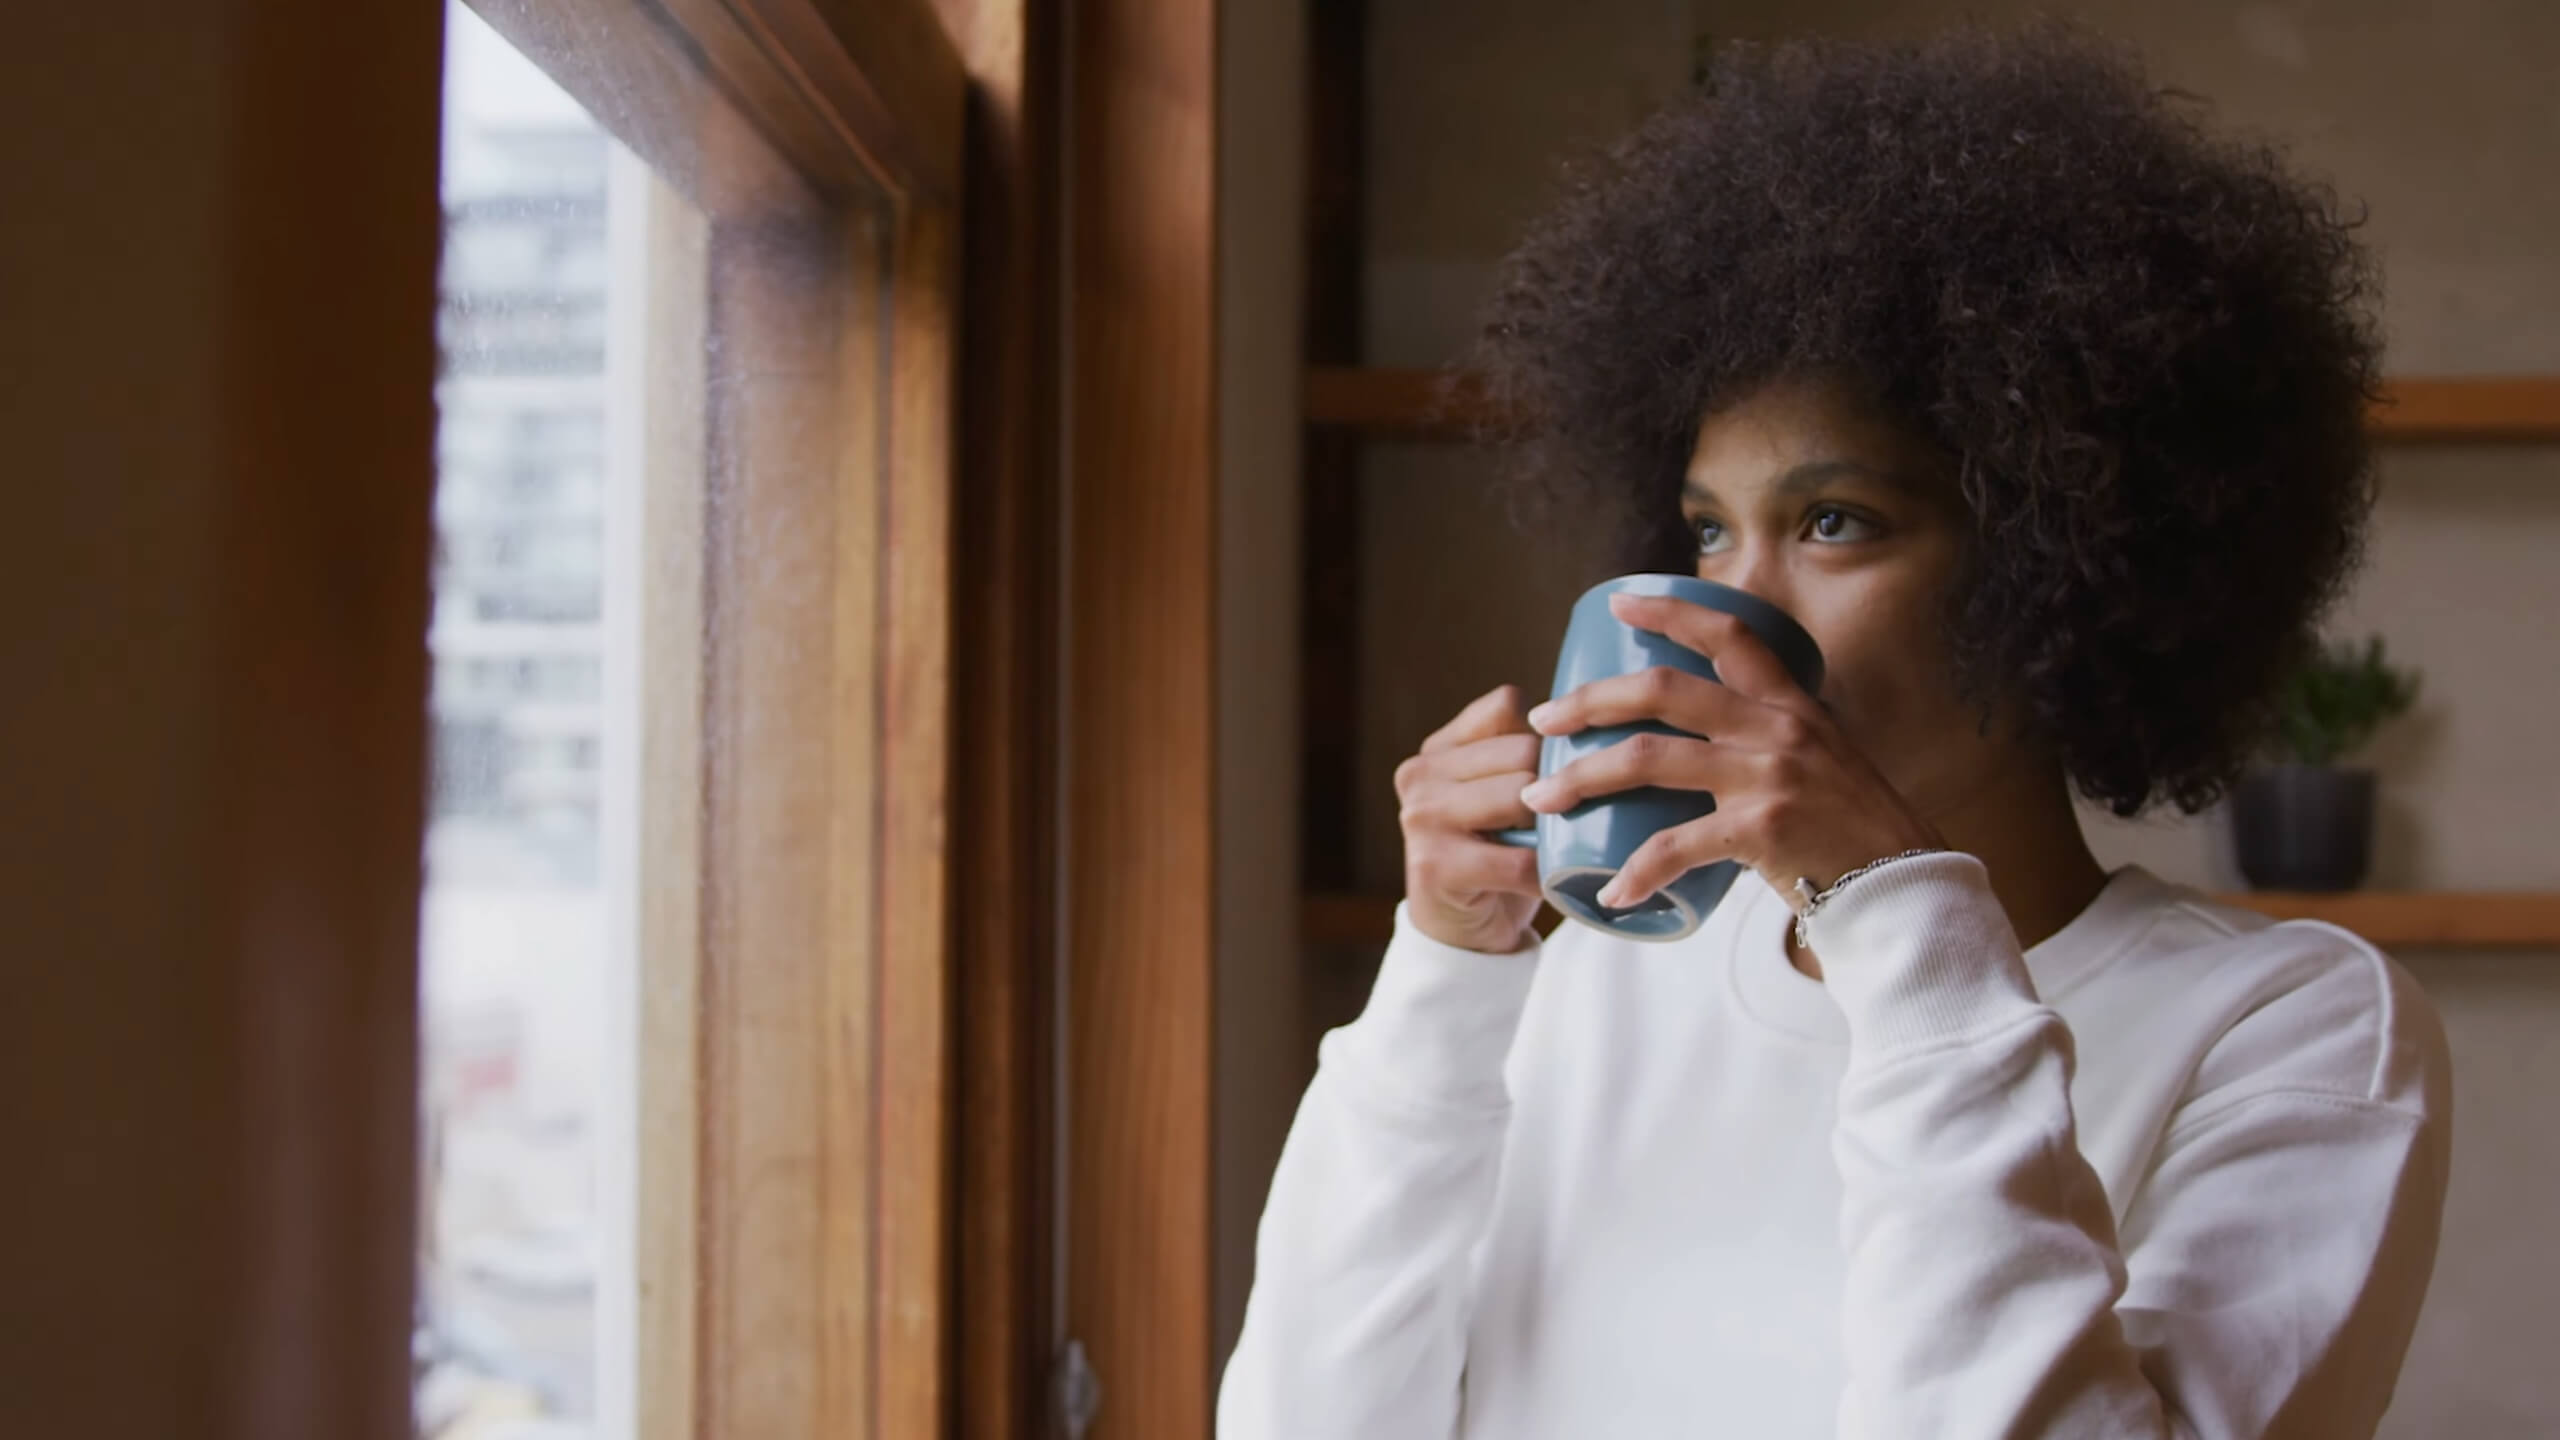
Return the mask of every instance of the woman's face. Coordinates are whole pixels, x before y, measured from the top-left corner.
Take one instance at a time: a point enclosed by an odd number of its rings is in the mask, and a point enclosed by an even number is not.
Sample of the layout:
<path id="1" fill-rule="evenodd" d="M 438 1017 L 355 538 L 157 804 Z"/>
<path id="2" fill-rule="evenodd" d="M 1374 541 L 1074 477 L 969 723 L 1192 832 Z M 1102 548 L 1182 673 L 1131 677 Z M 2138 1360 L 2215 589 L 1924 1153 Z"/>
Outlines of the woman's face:
<path id="1" fill-rule="evenodd" d="M 1787 610 L 1815 637 L 1827 662 L 1823 695 L 1845 733 L 1924 816 L 1945 817 L 2009 779 L 2027 759 L 2006 716 L 1996 710 L 1990 735 L 1978 733 L 1978 713 L 1958 701 L 1942 621 L 1948 587 L 1955 582 L 1968 519 L 1942 459 L 1855 403 L 1847 391 L 1817 380 L 1774 383 L 1704 418 L 1687 468 L 1682 508 L 1698 576 L 1751 592 Z"/>

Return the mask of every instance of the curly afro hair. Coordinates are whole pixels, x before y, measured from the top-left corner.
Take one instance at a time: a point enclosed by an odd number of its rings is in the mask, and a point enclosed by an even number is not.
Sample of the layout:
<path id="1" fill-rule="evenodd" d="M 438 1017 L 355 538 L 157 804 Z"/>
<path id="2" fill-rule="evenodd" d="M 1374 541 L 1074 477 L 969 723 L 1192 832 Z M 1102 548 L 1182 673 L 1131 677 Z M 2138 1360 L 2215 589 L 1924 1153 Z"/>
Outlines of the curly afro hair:
<path id="1" fill-rule="evenodd" d="M 2271 146 L 2209 134 L 2191 97 L 2152 87 L 2131 55 L 2068 23 L 2017 30 L 1963 29 L 1905 48 L 1813 40 L 1726 50 L 1694 93 L 1567 170 L 1560 200 L 1509 257 L 1471 361 L 1521 462 L 1512 485 L 1548 518 L 1597 519 L 1613 567 L 1688 571 L 1695 561 L 1676 498 L 1701 418 L 1779 376 L 1820 375 L 1849 385 L 1942 455 L 1972 517 L 1963 566 L 1945 618 L 1959 689 L 1970 705 L 2014 695 L 2083 795 L 2129 817 L 2164 799 L 2191 814 L 2224 793 L 2266 730 L 2272 693 L 2361 559 L 2374 482 L 2364 414 L 2379 385 L 2374 269 L 2331 190 L 2296 176 Z"/>

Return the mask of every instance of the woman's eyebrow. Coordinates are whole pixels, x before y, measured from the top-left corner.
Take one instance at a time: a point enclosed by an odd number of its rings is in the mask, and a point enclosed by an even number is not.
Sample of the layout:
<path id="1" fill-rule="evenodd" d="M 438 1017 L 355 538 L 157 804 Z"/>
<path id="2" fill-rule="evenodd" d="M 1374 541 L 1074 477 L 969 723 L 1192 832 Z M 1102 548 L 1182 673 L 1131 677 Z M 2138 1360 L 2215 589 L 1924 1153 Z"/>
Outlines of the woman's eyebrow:
<path id="1" fill-rule="evenodd" d="M 1897 473 L 1847 459 L 1831 459 L 1807 462 L 1788 469 L 1773 482 L 1772 489 L 1782 496 L 1797 496 L 1817 490 L 1827 481 L 1845 476 L 1863 478 L 1900 490 L 1912 489 L 1906 479 Z M 1717 503 L 1718 498 L 1707 485 L 1695 476 L 1684 478 L 1683 498 L 1703 503 Z"/>

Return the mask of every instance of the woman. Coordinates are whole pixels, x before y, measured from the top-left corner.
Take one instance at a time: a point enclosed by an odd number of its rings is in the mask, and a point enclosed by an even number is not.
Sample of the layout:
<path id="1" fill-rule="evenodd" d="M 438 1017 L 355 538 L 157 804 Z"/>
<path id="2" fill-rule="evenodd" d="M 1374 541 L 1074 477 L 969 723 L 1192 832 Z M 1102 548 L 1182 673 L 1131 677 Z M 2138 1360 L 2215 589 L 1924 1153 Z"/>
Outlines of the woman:
<path id="1" fill-rule="evenodd" d="M 1556 500 L 1614 517 L 1612 568 L 1682 569 L 1768 597 L 1806 624 L 1830 662 L 1820 704 L 1727 617 L 1670 600 L 1622 600 L 1617 614 L 1712 656 L 1726 685 L 1662 671 L 1601 682 L 1526 712 L 1511 685 L 1468 705 L 1397 771 L 1408 887 L 1366 1011 L 1328 1036 L 1270 1190 L 1245 1326 L 1219 1397 L 1225 1436 L 2362 1436 L 2386 1406 L 2432 1265 L 2448 1154 L 2447 1061 L 2439 1021 L 2403 972 L 2353 934 L 2315 922 L 2270 923 L 2132 866 L 2103 870 L 2081 838 L 2073 790 L 2124 814 L 2211 803 L 2264 732 L 2270 692 L 2359 558 L 2371 484 L 2361 415 L 2377 374 L 2369 268 L 2332 199 L 2263 148 L 2216 139 L 2112 49 L 2050 27 L 1890 50 L 1821 44 L 1742 54 L 1578 178 L 1512 259 L 1478 358 Z M 1719 809 L 1644 846 L 1605 901 L 1630 905 L 1693 865 L 1733 856 L 1750 868 L 1698 933 L 1657 947 L 1569 924 L 1540 944 L 1532 857 L 1480 833 L 1648 783 L 1713 791 Z M 1646 716 L 1708 739 L 1629 740 L 1533 785 L 1539 736 Z"/>

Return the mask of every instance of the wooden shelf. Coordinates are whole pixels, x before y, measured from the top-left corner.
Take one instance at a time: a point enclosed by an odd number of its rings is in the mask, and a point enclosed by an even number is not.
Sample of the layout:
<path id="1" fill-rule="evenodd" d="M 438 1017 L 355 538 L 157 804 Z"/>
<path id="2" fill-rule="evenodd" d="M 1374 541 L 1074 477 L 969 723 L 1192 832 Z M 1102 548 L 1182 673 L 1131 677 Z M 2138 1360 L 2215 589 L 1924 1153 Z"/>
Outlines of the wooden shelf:
<path id="1" fill-rule="evenodd" d="M 2468 377 L 2409 377 L 2388 380 L 2384 397 L 2373 409 L 2371 422 L 2376 439 L 2390 443 L 2560 443 L 2560 376 Z M 1415 440 L 1460 440 L 1499 419 L 1471 377 L 1427 370 L 1332 367 L 1311 367 L 1304 379 L 1304 417 L 1310 424 L 1347 429 L 1376 437 Z"/>
<path id="2" fill-rule="evenodd" d="M 2248 892 L 2216 895 L 2215 899 L 2282 919 L 2302 918 L 2328 921 L 2386 947 L 2560 948 L 2560 892 L 2414 892 L 2358 891 L 2337 893 Z"/>
<path id="3" fill-rule="evenodd" d="M 2371 412 L 2370 424 L 2377 439 L 2395 443 L 2543 443 L 2560 441 L 2560 376 L 2477 377 L 2412 377 L 2387 380 L 2385 397 Z"/>
<path id="4" fill-rule="evenodd" d="M 2560 892 L 2405 892 L 2359 891 L 2328 894 L 2277 892 L 2224 893 L 2212 898 L 2281 919 L 2302 918 L 2329 921 L 2387 948 L 2560 948 Z M 1306 895 L 1302 902 L 1301 937 L 1312 944 L 1381 945 L 1390 937 L 1397 895 L 1338 893 Z M 1554 922 L 1553 911 L 1541 910 L 1541 930 Z"/>

